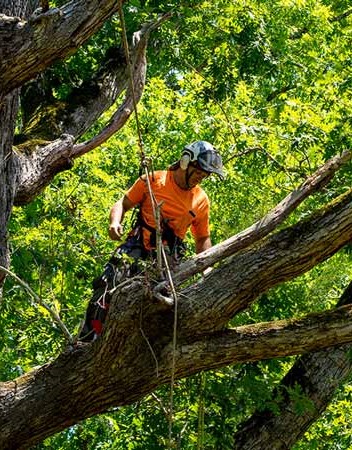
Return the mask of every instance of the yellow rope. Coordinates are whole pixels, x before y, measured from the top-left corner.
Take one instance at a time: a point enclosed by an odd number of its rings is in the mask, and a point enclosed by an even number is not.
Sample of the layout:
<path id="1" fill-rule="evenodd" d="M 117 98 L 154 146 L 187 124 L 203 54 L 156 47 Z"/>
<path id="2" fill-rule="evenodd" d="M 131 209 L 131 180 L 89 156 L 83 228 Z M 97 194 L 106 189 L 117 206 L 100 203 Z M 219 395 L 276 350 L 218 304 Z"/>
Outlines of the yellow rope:
<path id="1" fill-rule="evenodd" d="M 160 209 L 161 205 L 158 205 L 152 190 L 150 182 L 147 160 L 144 149 L 144 145 L 142 137 L 141 128 L 138 114 L 136 98 L 134 86 L 132 65 L 127 38 L 126 25 L 123 10 L 123 0 L 118 0 L 118 9 L 122 30 L 122 35 L 123 45 L 129 73 L 129 78 L 132 95 L 132 98 L 138 138 L 138 143 L 140 151 L 141 164 L 145 173 L 148 190 L 150 196 L 153 213 L 156 225 L 157 243 L 157 261 L 160 274 L 162 271 L 162 263 L 160 247 L 160 237 L 161 235 L 160 220 L 157 220 L 160 215 Z"/>
<path id="2" fill-rule="evenodd" d="M 157 203 L 150 182 L 147 160 L 145 154 L 141 130 L 138 114 L 133 78 L 132 64 L 129 51 L 125 20 L 123 10 L 123 0 L 118 0 L 118 9 L 122 30 L 122 39 L 129 72 L 129 78 L 131 86 L 132 97 L 138 137 L 138 141 L 141 157 L 141 163 L 146 175 L 147 184 L 153 210 L 154 218 L 156 224 L 157 242 L 157 254 L 159 271 L 162 273 L 162 266 L 164 265 L 166 273 L 169 283 L 174 303 L 174 320 L 173 329 L 172 352 L 172 361 L 170 387 L 169 425 L 169 449 L 173 448 L 172 439 L 172 429 L 174 417 L 174 404 L 173 400 L 174 392 L 176 357 L 177 331 L 177 313 L 178 297 L 174 285 L 165 250 L 162 244 L 161 239 L 160 211 L 161 205 Z"/>
<path id="3" fill-rule="evenodd" d="M 118 7 L 120 22 L 121 22 L 122 32 L 123 46 L 125 51 L 125 55 L 129 72 L 129 78 L 131 86 L 132 98 L 135 115 L 137 131 L 142 162 L 145 162 L 145 156 L 143 143 L 140 125 L 139 119 L 137 111 L 137 105 L 135 91 L 134 87 L 133 78 L 132 64 L 130 56 L 128 43 L 127 38 L 126 26 L 125 21 L 123 10 L 123 0 L 118 0 Z"/>

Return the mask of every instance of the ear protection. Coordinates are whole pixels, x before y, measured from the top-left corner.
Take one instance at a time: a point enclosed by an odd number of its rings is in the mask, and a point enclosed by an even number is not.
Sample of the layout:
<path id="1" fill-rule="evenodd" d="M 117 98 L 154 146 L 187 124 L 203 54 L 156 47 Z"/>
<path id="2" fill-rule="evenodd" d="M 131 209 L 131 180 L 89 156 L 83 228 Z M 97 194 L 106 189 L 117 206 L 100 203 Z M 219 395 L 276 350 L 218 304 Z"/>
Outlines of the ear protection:
<path id="1" fill-rule="evenodd" d="M 181 169 L 185 170 L 187 169 L 190 162 L 197 161 L 199 153 L 200 153 L 199 148 L 193 148 L 185 147 L 182 154 L 180 161 L 180 165 Z"/>
<path id="2" fill-rule="evenodd" d="M 180 166 L 182 170 L 186 170 L 188 167 L 190 160 L 190 155 L 186 153 L 187 154 L 183 154 L 180 160 Z"/>

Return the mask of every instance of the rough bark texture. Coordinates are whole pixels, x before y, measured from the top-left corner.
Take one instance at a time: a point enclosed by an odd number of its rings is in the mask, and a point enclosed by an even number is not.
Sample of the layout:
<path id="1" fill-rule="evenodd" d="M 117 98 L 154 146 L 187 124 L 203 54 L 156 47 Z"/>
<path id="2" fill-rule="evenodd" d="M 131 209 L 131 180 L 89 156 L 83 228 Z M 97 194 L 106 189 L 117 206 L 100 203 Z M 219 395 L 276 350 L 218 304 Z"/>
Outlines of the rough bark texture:
<path id="1" fill-rule="evenodd" d="M 220 269 L 214 270 L 207 276 L 204 283 L 192 286 L 185 291 L 186 298 L 185 303 L 189 304 L 192 311 L 180 311 L 179 322 L 181 326 L 186 325 L 192 327 L 200 332 L 218 329 L 224 325 L 236 314 L 249 306 L 258 296 L 272 287 L 287 280 L 292 279 L 309 270 L 317 264 L 328 258 L 351 240 L 352 236 L 351 218 L 352 198 L 352 190 L 336 201 L 328 208 L 317 213 L 310 219 L 273 235 L 254 247 L 239 253 L 228 260 Z M 205 309 L 202 302 L 196 301 L 197 298 L 209 298 Z"/>
<path id="2" fill-rule="evenodd" d="M 6 96 L 0 107 L 0 264 L 8 268 L 9 260 L 7 234 L 8 223 L 10 216 L 14 200 L 16 183 L 18 176 L 18 169 L 13 156 L 12 147 L 12 143 L 14 128 L 14 119 L 17 113 L 18 97 L 18 91 Z"/>
<path id="3" fill-rule="evenodd" d="M 26 20 L 21 13 L 16 17 L 12 17 L 13 13 L 6 15 L 7 8 L 2 9 L 0 4 L 0 91 L 5 94 L 22 85 L 44 70 L 55 61 L 73 53 L 91 36 L 99 29 L 104 21 L 117 11 L 118 2 L 111 0 L 78 0 L 68 3 L 60 8 L 53 8 L 41 14 L 34 14 Z M 17 2 L 22 4 L 26 2 Z"/>
<path id="4" fill-rule="evenodd" d="M 345 380 L 351 374 L 352 364 L 350 353 L 351 345 L 349 344 L 307 354 L 300 357 L 282 381 L 280 385 L 274 393 L 273 397 L 276 404 L 279 410 L 279 414 L 275 414 L 269 409 L 254 413 L 235 435 L 234 440 L 236 450 L 260 450 L 264 448 L 269 448 L 275 450 L 284 450 L 292 447 L 303 435 L 312 423 L 319 417 L 329 404 L 336 390 Z M 298 412 L 293 398 L 289 396 L 289 389 L 298 387 L 311 406 L 303 412 Z M 350 283 L 340 300 L 339 305 L 352 303 L 352 283 Z"/>
<path id="5" fill-rule="evenodd" d="M 156 345 L 154 349 L 158 360 L 158 370 L 156 374 L 155 362 L 141 334 L 128 335 L 128 328 L 116 333 L 115 327 L 109 331 L 109 342 L 105 340 L 93 346 L 88 345 L 69 350 L 58 358 L 54 363 L 27 374 L 12 382 L 4 383 L 0 386 L 1 409 L 0 416 L 2 427 L 0 441 L 2 449 L 16 449 L 27 448 L 48 436 L 84 418 L 104 411 L 112 406 L 128 404 L 137 400 L 169 380 L 171 369 L 171 342 L 159 352 Z M 200 370 L 218 367 L 229 363 L 283 356 L 316 348 L 323 348 L 334 343 L 351 341 L 351 307 L 327 314 L 313 315 L 304 320 L 266 324 L 260 324 L 204 337 L 197 343 L 183 343 L 178 347 L 176 376 L 181 377 Z M 139 317 L 125 317 L 129 323 L 135 327 Z M 285 342 L 291 342 L 293 346 L 287 346 Z M 135 300 L 140 301 L 136 293 Z"/>
<path id="6" fill-rule="evenodd" d="M 54 97 L 50 88 L 45 73 L 29 84 L 23 89 L 21 101 L 23 118 L 21 135 L 16 138 L 18 142 L 24 142 L 30 139 L 53 140 L 64 134 L 75 136 L 80 136 L 95 122 L 102 112 L 111 106 L 128 85 L 128 77 L 125 58 L 123 51 L 120 47 L 111 47 L 101 62 L 99 70 L 80 86 L 73 89 L 66 101 L 59 101 Z"/>
<path id="7" fill-rule="evenodd" d="M 125 59 L 121 51 L 107 54 L 101 68 L 85 85 L 74 91 L 66 104 L 60 104 L 44 89 L 45 105 L 32 99 L 43 88 L 44 72 L 54 61 L 71 54 L 97 30 L 117 9 L 119 3 L 111 0 L 75 0 L 59 8 L 49 8 L 48 2 L 31 0 L 0 0 L 0 265 L 9 266 L 7 228 L 13 204 L 27 204 L 61 171 L 71 168 L 72 160 L 94 148 L 123 126 L 133 110 L 132 89 L 127 82 Z M 339 167 L 352 156 L 346 152 L 330 161 L 284 200 L 260 222 L 226 242 L 209 250 L 181 267 L 174 280 L 178 286 L 192 275 L 221 260 L 221 265 L 198 283 L 182 290 L 178 304 L 178 338 L 176 350 L 175 377 L 183 377 L 202 370 L 234 363 L 301 353 L 351 341 L 351 308 L 347 307 L 294 321 L 265 324 L 229 330 L 225 327 L 230 318 L 250 305 L 258 296 L 277 284 L 300 275 L 335 253 L 352 239 L 352 192 L 347 193 L 324 210 L 302 223 L 267 237 L 306 197 L 328 182 Z M 115 406 L 134 402 L 169 380 L 171 373 L 173 308 L 159 300 L 167 285 L 149 286 L 144 280 L 134 279 L 130 285 L 115 292 L 103 338 L 91 344 L 78 345 L 65 351 L 56 360 L 13 381 L 0 384 L 0 449 L 26 449 L 48 436 L 81 420 Z M 134 91 L 138 101 L 143 91 L 146 67 L 145 53 L 148 36 L 154 25 L 143 27 L 131 49 Z M 102 112 L 111 106 L 123 90 L 126 94 L 105 130 L 88 142 L 75 143 Z M 20 86 L 31 80 L 31 84 L 23 88 L 23 129 L 13 145 Z M 327 402 L 336 385 L 333 379 L 317 393 L 316 410 Z M 318 367 L 313 357 L 308 363 L 316 369 L 309 375 L 316 384 Z M 307 425 L 309 420 L 297 423 L 296 438 Z M 293 378 L 302 374 L 302 366 L 298 366 L 297 375 L 293 371 Z M 262 436 L 266 435 L 268 426 L 262 425 Z M 283 413 L 282 424 L 291 419 Z M 335 360 L 341 360 L 338 348 Z"/>
<path id="8" fill-rule="evenodd" d="M 319 261 L 329 257 L 352 238 L 352 192 L 309 220 L 274 235 L 255 249 L 250 249 L 232 258 L 198 284 L 181 292 L 179 303 L 178 332 L 175 373 L 176 377 L 183 377 L 199 371 L 232 363 L 264 359 L 309 351 L 352 341 L 351 308 L 347 307 L 295 321 L 253 325 L 232 330 L 224 329 L 228 318 L 251 303 L 256 296 L 283 280 L 288 280 L 308 270 Z M 134 402 L 168 380 L 171 374 L 173 312 L 163 304 L 154 301 L 143 281 L 138 280 L 115 293 L 103 337 L 94 343 L 70 349 L 53 363 L 11 382 L 1 385 L 2 407 L 0 414 L 2 426 L 1 447 L 5 449 L 24 448 L 84 418 L 106 410 L 110 407 Z"/>
<path id="9" fill-rule="evenodd" d="M 18 177 L 19 168 L 13 155 L 12 146 L 19 101 L 19 92 L 17 89 L 7 95 L 2 95 L 0 89 L 0 266 L 9 267 L 9 255 L 7 229 L 12 209 Z M 21 13 L 26 13 L 27 10 L 20 1 L 9 2 L 2 0 L 0 3 L 0 13 L 3 9 L 10 14 Z M 4 274 L 0 273 L 0 300 L 1 298 L 1 288 L 4 277 Z"/>

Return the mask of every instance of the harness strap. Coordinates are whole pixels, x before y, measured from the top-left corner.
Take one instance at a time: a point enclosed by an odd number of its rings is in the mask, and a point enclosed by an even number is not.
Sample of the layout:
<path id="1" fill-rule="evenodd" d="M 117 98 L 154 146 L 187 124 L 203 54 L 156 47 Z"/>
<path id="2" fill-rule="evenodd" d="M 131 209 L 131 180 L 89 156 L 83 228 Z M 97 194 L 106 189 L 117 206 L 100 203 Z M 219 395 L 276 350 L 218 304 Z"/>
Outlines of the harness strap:
<path id="1" fill-rule="evenodd" d="M 182 239 L 177 236 L 169 225 L 167 219 L 162 219 L 161 221 L 162 241 L 166 242 L 169 248 L 170 254 L 175 256 L 180 257 L 184 256 L 185 250 L 185 245 Z M 141 209 L 139 211 L 135 227 L 133 228 L 135 229 L 139 226 L 147 230 L 151 233 L 150 238 L 150 242 L 153 247 L 157 246 L 156 245 L 156 229 L 145 222 L 141 214 Z M 143 236 L 141 236 L 142 240 L 143 243 Z"/>

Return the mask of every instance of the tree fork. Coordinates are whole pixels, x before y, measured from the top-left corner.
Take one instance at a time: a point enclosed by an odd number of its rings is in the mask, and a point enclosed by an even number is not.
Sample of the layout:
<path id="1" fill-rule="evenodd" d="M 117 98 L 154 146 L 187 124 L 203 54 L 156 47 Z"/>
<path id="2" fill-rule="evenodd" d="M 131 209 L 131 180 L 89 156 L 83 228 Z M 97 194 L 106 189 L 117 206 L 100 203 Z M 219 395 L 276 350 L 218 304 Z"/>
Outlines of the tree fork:
<path id="1" fill-rule="evenodd" d="M 172 354 L 172 334 L 168 325 L 173 312 L 154 302 L 144 293 L 142 284 L 132 279 L 131 284 L 116 292 L 113 298 L 102 338 L 95 343 L 72 349 L 59 357 L 56 361 L 11 382 L 0 385 L 2 400 L 1 410 L 2 440 L 0 446 L 5 449 L 25 448 L 62 429 L 85 418 L 106 410 L 110 407 L 132 403 L 166 382 L 170 377 Z M 229 314 L 235 314 L 240 303 L 244 308 L 243 298 L 251 299 L 277 282 L 297 276 L 316 264 L 318 258 L 326 258 L 351 239 L 352 227 L 351 200 L 352 192 L 309 221 L 305 221 L 268 239 L 262 248 L 248 250 L 250 264 L 254 264 L 251 270 L 243 266 L 242 273 L 235 271 L 245 254 L 238 255 L 217 270 L 222 287 L 231 291 L 225 296 L 212 281 L 198 284 L 196 298 L 190 298 L 185 289 L 181 294 L 179 326 L 175 378 L 183 377 L 204 369 L 206 360 L 207 368 L 223 365 L 286 355 L 288 351 L 302 352 L 350 341 L 352 337 L 351 328 L 351 306 L 339 310 L 309 317 L 302 321 L 241 327 L 236 330 L 221 331 Z M 140 331 L 140 326 L 153 346 L 153 356 Z M 296 268 L 287 272 L 287 267 L 293 254 L 296 259 L 292 261 Z M 243 282 L 241 290 L 234 281 L 239 275 Z M 157 358 L 159 377 L 156 377 L 154 356 Z M 253 279 L 263 283 L 259 290 L 253 283 Z M 300 337 L 295 341 L 295 326 Z M 141 307 L 144 321 L 140 322 Z M 279 242 L 281 246 L 277 247 L 274 242 Z M 327 240 L 326 233 L 332 235 Z M 317 243 L 317 235 L 322 240 Z M 305 232 L 297 234 L 298 229 Z M 272 256 L 268 257 L 270 247 Z M 332 217 L 336 222 L 331 225 Z"/>
<path id="2" fill-rule="evenodd" d="M 211 330 L 222 329 L 235 314 L 249 307 L 258 296 L 273 287 L 281 283 L 292 279 L 308 271 L 319 263 L 329 258 L 352 239 L 352 189 L 326 207 L 312 215 L 309 219 L 300 222 L 293 226 L 276 233 L 265 239 L 260 243 L 231 257 L 226 262 L 206 276 L 203 282 L 191 286 L 183 291 L 183 299 L 179 306 L 180 312 L 178 322 L 181 327 L 191 328 L 193 335 L 195 329 L 199 334 Z M 206 307 L 202 302 L 196 301 L 200 298 L 206 299 Z M 219 262 L 222 255 L 218 255 Z"/>
<path id="3" fill-rule="evenodd" d="M 124 345 L 119 347 L 120 352 L 116 354 L 116 330 L 107 341 L 103 338 L 93 345 L 86 344 L 82 347 L 71 348 L 52 363 L 28 373 L 13 381 L 0 384 L 0 418 L 1 428 L 0 445 L 3 450 L 24 449 L 39 442 L 45 438 L 89 416 L 106 411 L 109 407 L 129 404 L 141 398 L 166 382 L 170 378 L 171 341 L 158 356 L 159 362 L 159 378 L 155 374 L 155 370 L 147 347 L 136 329 L 132 333 L 129 326 L 118 337 L 124 341 Z M 317 349 L 352 341 L 352 306 L 349 305 L 329 312 L 313 314 L 301 319 L 244 326 L 214 335 L 205 336 L 198 342 L 183 343 L 177 346 L 176 373 L 177 378 L 190 375 L 205 369 L 219 367 L 229 364 L 279 357 Z"/>

